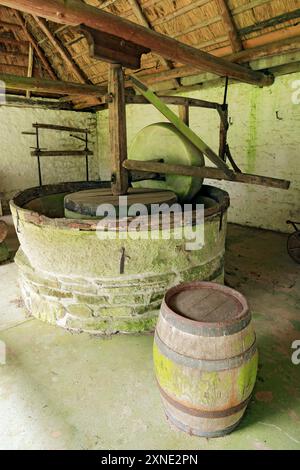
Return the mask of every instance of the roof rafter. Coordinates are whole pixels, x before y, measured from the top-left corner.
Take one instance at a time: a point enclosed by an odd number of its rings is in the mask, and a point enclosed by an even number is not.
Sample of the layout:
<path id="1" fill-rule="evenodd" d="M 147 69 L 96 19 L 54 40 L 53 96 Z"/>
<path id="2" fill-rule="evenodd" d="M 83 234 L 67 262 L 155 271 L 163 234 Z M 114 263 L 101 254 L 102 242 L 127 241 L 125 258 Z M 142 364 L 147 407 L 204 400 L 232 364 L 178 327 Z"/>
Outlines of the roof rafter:
<path id="1" fill-rule="evenodd" d="M 56 51 L 62 58 L 65 62 L 72 74 L 74 74 L 78 81 L 82 83 L 87 83 L 87 79 L 84 73 L 77 64 L 76 64 L 68 50 L 65 48 L 58 38 L 54 36 L 54 35 L 49 28 L 45 20 L 36 16 L 32 16 L 40 29 L 46 36 Z"/>
<path id="2" fill-rule="evenodd" d="M 227 31 L 232 49 L 233 52 L 238 52 L 243 49 L 243 45 L 242 41 L 240 37 L 228 4 L 227 0 L 216 0 L 224 25 Z"/>
<path id="3" fill-rule="evenodd" d="M 129 0 L 129 2 L 133 11 L 140 23 L 141 24 L 147 28 L 152 29 L 153 29 L 151 23 L 144 12 L 143 11 L 140 5 L 137 0 Z M 166 69 L 172 69 L 174 68 L 172 62 L 162 57 L 160 57 L 161 62 L 168 68 Z M 175 88 L 179 87 L 180 85 L 179 81 L 177 79 L 173 79 L 172 82 Z"/>
<path id="4" fill-rule="evenodd" d="M 15 10 L 14 9 L 14 14 L 22 28 L 23 32 L 27 39 L 31 44 L 33 48 L 45 69 L 53 80 L 57 80 L 57 76 L 41 48 L 38 45 L 35 39 L 32 34 L 31 34 L 27 28 L 26 24 L 22 15 L 19 11 Z"/>

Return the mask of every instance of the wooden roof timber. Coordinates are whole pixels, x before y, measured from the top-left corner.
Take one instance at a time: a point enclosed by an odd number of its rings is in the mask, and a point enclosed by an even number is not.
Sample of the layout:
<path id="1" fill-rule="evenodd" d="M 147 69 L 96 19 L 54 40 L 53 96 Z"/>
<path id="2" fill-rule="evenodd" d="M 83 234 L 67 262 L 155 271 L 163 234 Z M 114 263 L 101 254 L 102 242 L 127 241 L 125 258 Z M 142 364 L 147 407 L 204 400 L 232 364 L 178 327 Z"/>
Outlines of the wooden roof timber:
<path id="1" fill-rule="evenodd" d="M 253 60 L 271 55 L 283 54 L 292 51 L 300 50 L 300 27 L 298 36 L 293 36 L 271 42 L 248 48 L 236 53 L 226 55 L 226 59 L 233 62 L 246 63 Z M 169 70 L 152 73 L 145 73 L 145 71 L 136 72 L 136 75 L 149 84 L 167 81 L 173 78 L 182 78 L 188 76 L 195 75 L 200 72 L 197 68 L 189 66 L 182 66 Z"/>
<path id="2" fill-rule="evenodd" d="M 0 74 L 0 80 L 5 83 L 7 90 L 22 90 L 34 92 L 41 92 L 60 95 L 80 96 L 101 97 L 107 93 L 107 86 L 98 86 L 86 84 L 68 82 L 64 82 L 56 80 L 50 80 L 22 77 L 6 74 Z"/>
<path id="3" fill-rule="evenodd" d="M 44 19 L 39 18 L 36 16 L 34 16 L 34 19 L 41 30 L 46 36 L 56 51 L 62 58 L 70 71 L 76 78 L 80 83 L 87 83 L 87 79 L 85 75 L 78 65 L 76 64 L 68 50 L 62 45 L 58 38 L 56 38 L 47 25 Z"/>
<path id="4" fill-rule="evenodd" d="M 130 6 L 131 4 L 132 9 L 135 14 L 141 25 L 145 26 L 146 28 L 153 29 L 151 23 L 147 18 L 140 5 L 137 1 L 138 0 L 129 0 Z M 161 60 L 163 64 L 168 68 L 166 69 L 170 69 L 174 68 L 171 62 L 166 59 L 162 57 Z M 176 78 L 172 80 L 172 82 L 175 88 L 178 88 L 180 85 L 179 81 Z"/>
<path id="5" fill-rule="evenodd" d="M 221 76 L 227 76 L 248 83 L 261 86 L 266 86 L 272 84 L 274 79 L 260 72 L 255 72 L 236 64 L 230 63 L 223 59 L 209 54 L 175 40 L 170 37 L 161 34 L 99 9 L 83 3 L 77 0 L 69 0 L 68 2 L 61 0 L 36 0 L 34 3 L 30 0 L 0 0 L 2 5 L 19 9 L 28 13 L 46 18 L 58 23 L 76 25 L 83 24 L 97 30 L 105 32 L 148 48 L 153 52 L 180 63 L 190 65 L 203 70 L 214 73 Z"/>
<path id="6" fill-rule="evenodd" d="M 237 30 L 233 17 L 229 8 L 226 0 L 216 0 L 220 13 L 222 17 L 223 23 L 227 30 L 230 42 L 233 52 L 237 52 L 243 50 L 243 45 L 240 37 Z"/>
<path id="7" fill-rule="evenodd" d="M 55 80 L 57 79 L 57 76 L 48 60 L 45 55 L 42 49 L 40 48 L 32 34 L 29 31 L 26 26 L 26 24 L 22 15 L 20 12 L 15 10 L 14 12 L 16 19 L 17 17 L 18 22 L 22 28 L 24 34 L 27 39 L 32 46 L 37 56 L 41 62 L 47 72 L 52 79 Z"/>

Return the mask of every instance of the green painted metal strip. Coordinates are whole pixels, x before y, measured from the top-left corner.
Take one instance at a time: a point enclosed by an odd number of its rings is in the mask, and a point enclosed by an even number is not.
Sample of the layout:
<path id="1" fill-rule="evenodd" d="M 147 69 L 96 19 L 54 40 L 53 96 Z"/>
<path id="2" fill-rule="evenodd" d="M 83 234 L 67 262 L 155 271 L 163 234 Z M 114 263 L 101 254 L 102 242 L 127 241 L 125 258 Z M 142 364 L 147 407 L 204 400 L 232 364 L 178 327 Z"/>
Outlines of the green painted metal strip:
<path id="1" fill-rule="evenodd" d="M 131 76 L 131 80 L 133 84 L 143 96 L 175 126 L 192 144 L 207 156 L 210 160 L 213 163 L 219 168 L 223 170 L 227 177 L 232 178 L 232 173 L 224 161 L 193 131 L 152 91 L 143 83 L 138 80 L 135 77 Z"/>

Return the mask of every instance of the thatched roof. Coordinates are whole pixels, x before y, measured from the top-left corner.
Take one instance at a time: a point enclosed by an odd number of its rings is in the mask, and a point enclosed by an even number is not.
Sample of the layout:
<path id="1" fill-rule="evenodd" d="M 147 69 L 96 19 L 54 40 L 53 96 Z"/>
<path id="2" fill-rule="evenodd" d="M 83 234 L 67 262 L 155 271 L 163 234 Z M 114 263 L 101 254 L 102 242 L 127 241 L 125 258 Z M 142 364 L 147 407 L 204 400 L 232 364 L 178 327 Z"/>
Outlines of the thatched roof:
<path id="1" fill-rule="evenodd" d="M 234 53 L 271 43 L 277 43 L 280 39 L 295 38 L 292 51 L 300 47 L 300 0 L 230 0 L 226 2 L 218 0 L 86 0 L 84 2 L 128 19 L 133 22 L 141 24 L 190 45 L 218 56 L 230 56 Z M 77 28 L 44 21 L 44 30 L 31 15 L 22 14 L 25 26 L 37 44 L 49 65 L 48 71 L 35 53 L 33 77 L 56 78 L 65 81 L 99 84 L 107 82 L 108 63 L 90 58 L 87 40 Z M 16 17 L 14 10 L 0 6 L 0 72 L 24 76 L 28 75 L 28 36 L 20 24 L 20 18 Z M 162 72 L 182 66 L 181 64 L 168 61 L 151 53 L 143 56 L 139 75 L 148 77 L 149 84 Z M 185 74 L 178 73 L 179 77 L 168 81 L 168 88 L 180 87 L 180 77 Z M 222 7 L 227 3 L 231 24 L 229 28 Z M 45 33 L 45 27 L 56 40 L 56 46 Z M 232 40 L 232 28 L 237 38 L 237 43 Z M 74 68 L 66 59 L 66 55 L 73 62 Z M 260 56 L 268 56 L 267 51 Z M 275 49 L 270 54 L 275 54 Z M 57 43 L 61 50 L 57 49 Z"/>

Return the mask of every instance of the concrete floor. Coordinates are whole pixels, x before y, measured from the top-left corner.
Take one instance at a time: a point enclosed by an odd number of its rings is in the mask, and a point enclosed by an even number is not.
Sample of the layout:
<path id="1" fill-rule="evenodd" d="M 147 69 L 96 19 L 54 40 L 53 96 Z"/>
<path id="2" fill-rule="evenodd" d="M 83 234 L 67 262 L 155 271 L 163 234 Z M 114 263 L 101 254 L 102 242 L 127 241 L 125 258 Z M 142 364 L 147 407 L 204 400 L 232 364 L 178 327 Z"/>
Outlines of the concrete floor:
<path id="1" fill-rule="evenodd" d="M 177 449 L 300 449 L 300 366 L 291 364 L 292 342 L 300 337 L 300 266 L 291 261 L 286 252 L 286 235 L 235 226 L 229 226 L 226 282 L 246 295 L 251 307 L 258 338 L 260 362 L 257 384 L 251 403 L 240 427 L 230 436 L 213 440 L 195 438 L 170 428 L 164 417 L 153 374 L 152 357 L 152 336 L 118 336 L 108 339 L 92 337 L 86 334 L 75 335 L 26 317 L 20 303 L 20 296 L 16 282 L 16 270 L 13 264 L 0 265 L 0 338 L 7 345 L 7 364 L 0 366 L 0 449 Z"/>

